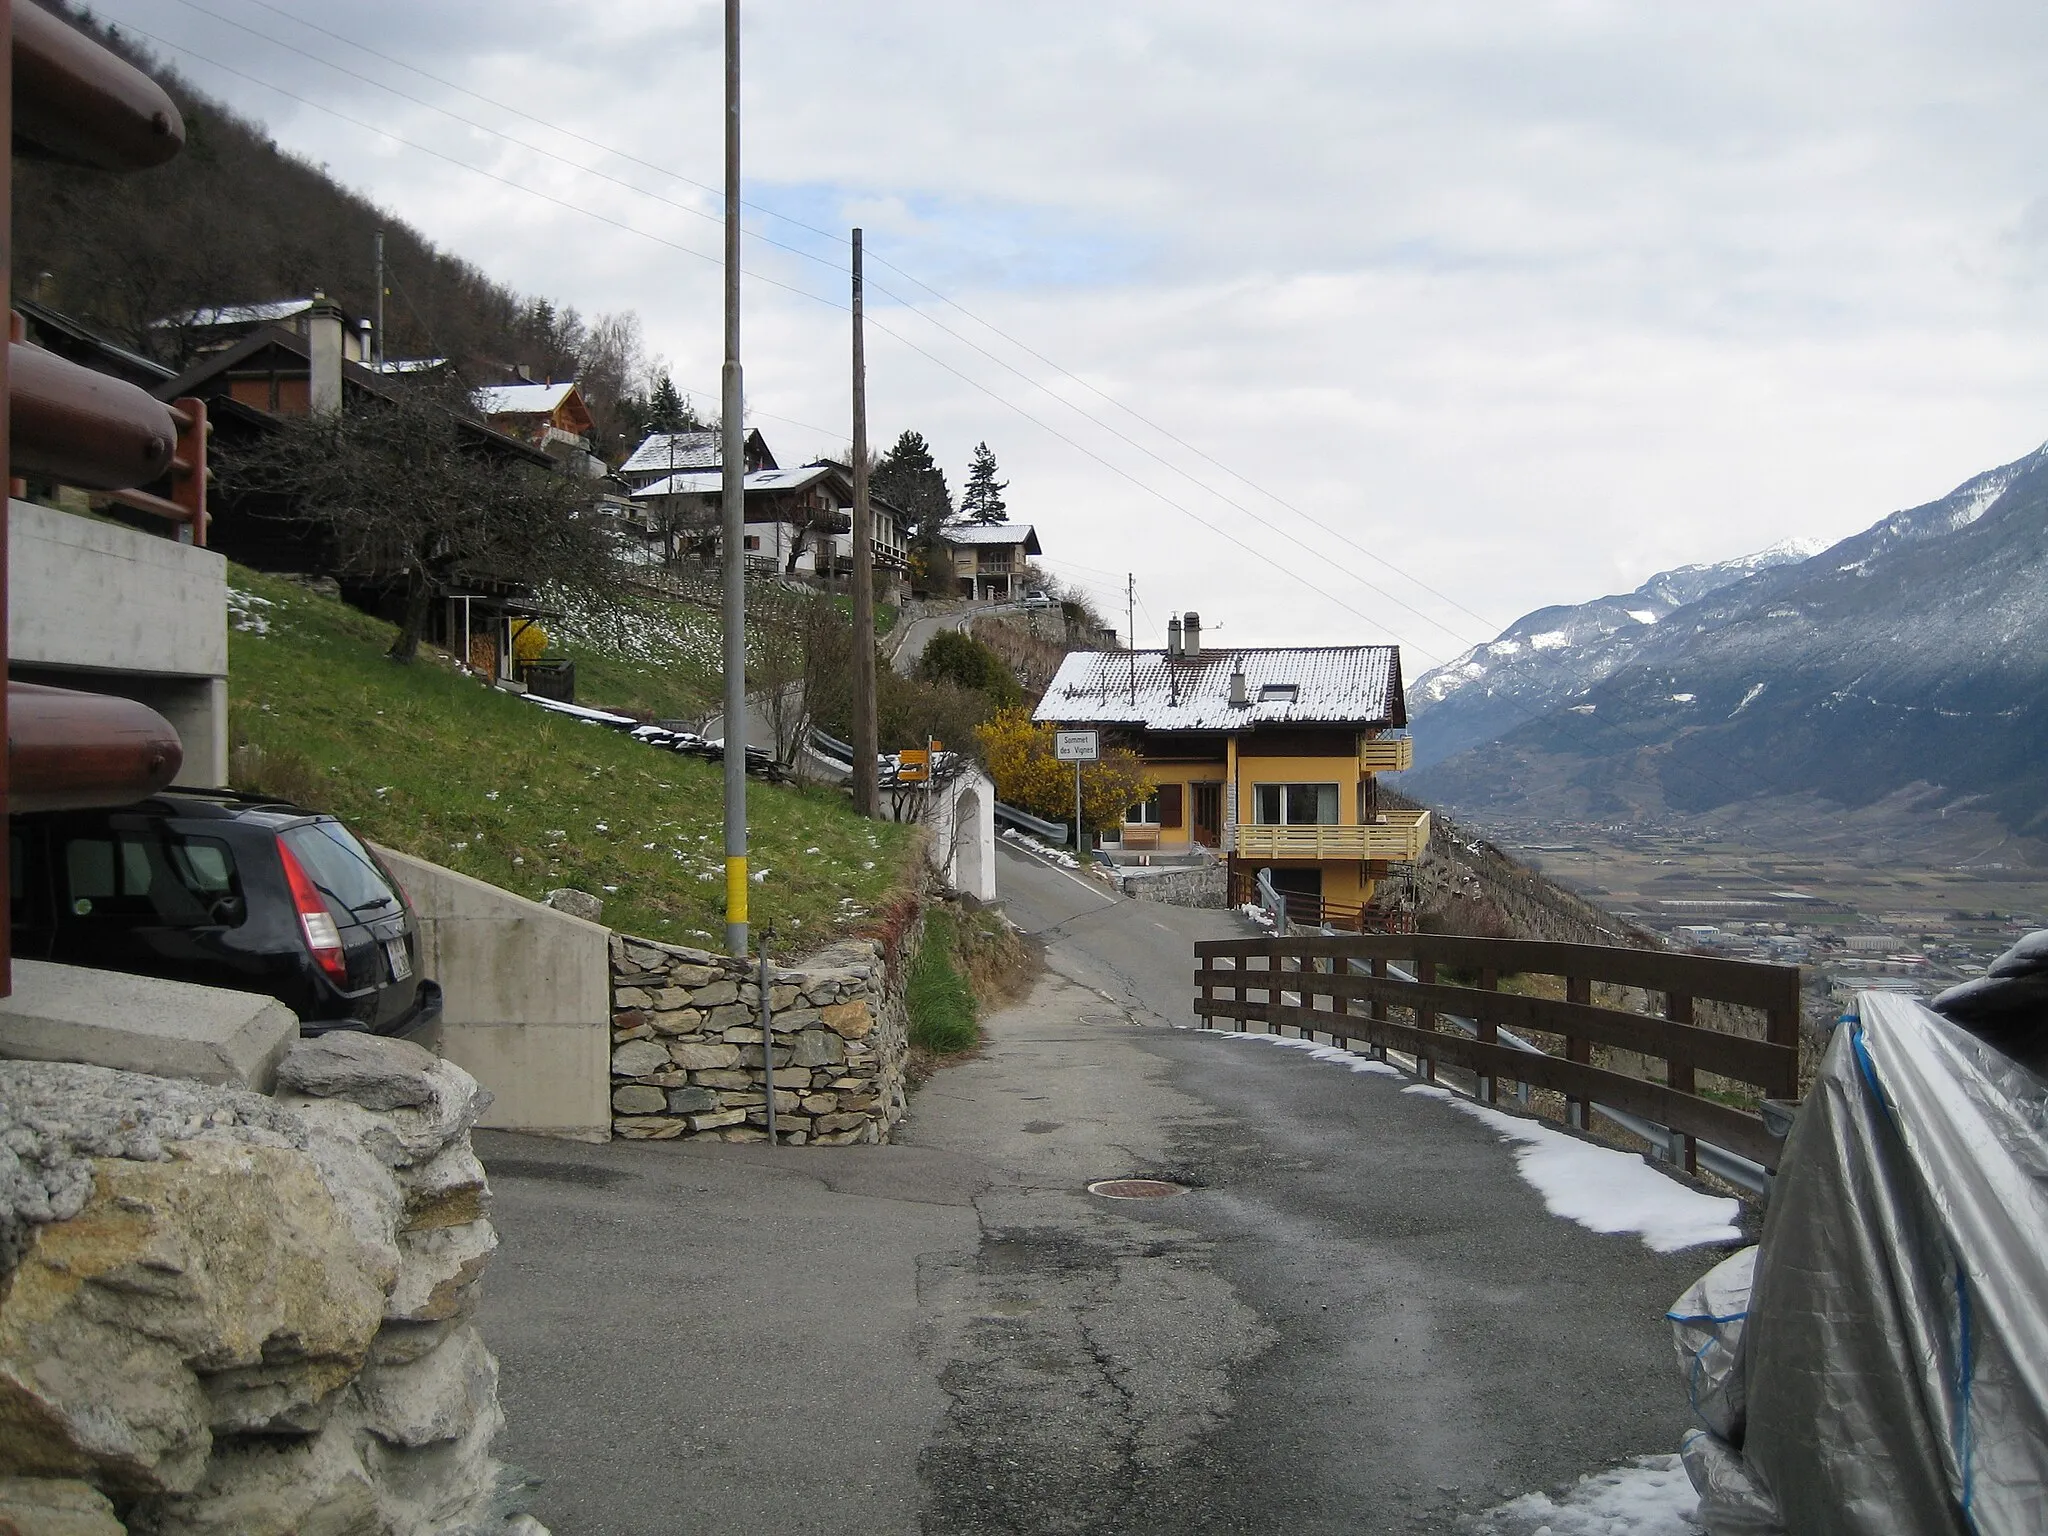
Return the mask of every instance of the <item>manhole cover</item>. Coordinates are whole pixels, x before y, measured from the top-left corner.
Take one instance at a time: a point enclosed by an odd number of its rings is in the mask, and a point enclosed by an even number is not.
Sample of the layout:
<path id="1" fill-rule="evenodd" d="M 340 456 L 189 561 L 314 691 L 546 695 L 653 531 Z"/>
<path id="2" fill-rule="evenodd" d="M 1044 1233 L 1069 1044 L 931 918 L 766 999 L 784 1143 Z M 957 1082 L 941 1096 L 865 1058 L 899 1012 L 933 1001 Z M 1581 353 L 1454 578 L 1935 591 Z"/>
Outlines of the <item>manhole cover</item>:
<path id="1" fill-rule="evenodd" d="M 1185 1186 L 1167 1181 L 1150 1179 L 1114 1179 L 1094 1182 L 1086 1186 L 1089 1193 L 1110 1199 L 1162 1199 L 1177 1196 L 1188 1192 Z"/>

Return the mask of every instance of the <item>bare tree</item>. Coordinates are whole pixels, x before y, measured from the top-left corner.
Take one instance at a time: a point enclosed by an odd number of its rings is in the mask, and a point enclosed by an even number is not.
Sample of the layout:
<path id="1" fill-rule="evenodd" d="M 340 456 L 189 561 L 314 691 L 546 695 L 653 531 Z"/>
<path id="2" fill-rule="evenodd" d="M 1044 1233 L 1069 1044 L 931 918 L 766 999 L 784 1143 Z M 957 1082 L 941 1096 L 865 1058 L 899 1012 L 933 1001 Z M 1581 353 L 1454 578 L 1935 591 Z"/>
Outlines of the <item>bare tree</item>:
<path id="1" fill-rule="evenodd" d="M 591 484 L 531 461 L 468 418 L 459 402 L 423 391 L 355 401 L 337 415 L 288 419 L 260 444 L 227 463 L 226 476 L 231 488 L 279 495 L 294 513 L 327 533 L 337 574 L 400 584 L 404 596 L 399 631 L 389 653 L 396 661 L 411 662 L 436 604 L 461 580 L 493 579 L 527 585 L 550 583 L 601 598 L 613 590 L 617 571 L 614 541 L 591 510 Z"/>

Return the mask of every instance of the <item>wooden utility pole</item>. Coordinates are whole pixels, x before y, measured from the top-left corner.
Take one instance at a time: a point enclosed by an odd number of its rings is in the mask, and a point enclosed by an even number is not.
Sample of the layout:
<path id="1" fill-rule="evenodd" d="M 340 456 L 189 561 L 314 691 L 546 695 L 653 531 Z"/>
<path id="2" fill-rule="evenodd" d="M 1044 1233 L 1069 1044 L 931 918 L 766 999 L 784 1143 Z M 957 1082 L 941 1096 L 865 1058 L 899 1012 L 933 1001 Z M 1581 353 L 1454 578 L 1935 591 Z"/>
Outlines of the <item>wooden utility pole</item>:
<path id="1" fill-rule="evenodd" d="M 870 506 L 864 353 L 864 310 L 862 229 L 852 229 L 852 438 L 853 642 L 853 806 L 858 815 L 873 817 L 878 814 L 878 757 L 877 688 L 873 596 L 872 514 Z"/>
<path id="2" fill-rule="evenodd" d="M 740 346 L 741 187 L 740 0 L 725 0 L 726 79 L 724 300 L 725 356 L 722 373 L 722 515 L 724 720 L 723 771 L 726 908 L 725 936 L 728 953 L 744 957 L 748 951 L 748 894 L 746 788 L 747 697 L 744 574 L 744 409 Z"/>

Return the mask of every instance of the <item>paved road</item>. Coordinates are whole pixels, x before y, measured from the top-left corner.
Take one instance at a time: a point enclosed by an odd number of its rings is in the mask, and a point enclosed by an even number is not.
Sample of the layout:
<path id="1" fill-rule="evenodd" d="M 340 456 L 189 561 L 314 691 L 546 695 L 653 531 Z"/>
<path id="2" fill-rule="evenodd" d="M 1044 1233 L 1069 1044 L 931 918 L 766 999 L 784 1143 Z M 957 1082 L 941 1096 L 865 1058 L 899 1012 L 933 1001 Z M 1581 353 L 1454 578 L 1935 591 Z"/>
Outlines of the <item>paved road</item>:
<path id="1" fill-rule="evenodd" d="M 1462 1515 L 1674 1444 L 1686 1422 L 1661 1312 L 1714 1255 L 1653 1256 L 1633 1237 L 1600 1237 L 1547 1215 L 1493 1135 L 1466 1115 L 1289 1050 L 1180 1029 L 1193 935 L 1229 930 L 1229 916 L 1115 901 L 1006 848 L 999 876 L 1012 917 L 1046 939 L 1051 970 L 1027 1003 L 987 1020 L 988 1049 L 920 1090 L 899 1146 L 840 1150 L 618 1143 L 604 1148 L 484 1135 L 504 1244 L 489 1280 L 482 1322 L 503 1363 L 507 1457 L 544 1478 L 535 1512 L 558 1532 L 1259 1532 L 1454 1531 Z M 1170 1202 L 1110 1202 L 1084 1193 L 1090 1179 L 1159 1175 L 1193 1187 Z"/>
<path id="2" fill-rule="evenodd" d="M 898 674 L 907 676 L 912 672 L 932 637 L 942 629 L 967 630 L 975 619 L 1022 610 L 1022 603 L 996 603 L 964 604 L 958 608 L 921 617 L 907 623 L 897 642 L 892 664 Z"/>

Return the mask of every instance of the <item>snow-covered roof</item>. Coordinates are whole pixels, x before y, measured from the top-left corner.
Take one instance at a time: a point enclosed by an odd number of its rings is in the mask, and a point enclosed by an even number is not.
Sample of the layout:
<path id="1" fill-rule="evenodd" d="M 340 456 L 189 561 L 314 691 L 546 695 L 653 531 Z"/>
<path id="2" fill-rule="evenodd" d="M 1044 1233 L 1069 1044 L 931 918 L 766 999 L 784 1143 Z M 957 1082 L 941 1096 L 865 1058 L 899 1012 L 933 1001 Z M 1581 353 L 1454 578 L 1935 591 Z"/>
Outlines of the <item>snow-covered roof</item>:
<path id="1" fill-rule="evenodd" d="M 714 430 L 691 430 L 679 432 L 650 434 L 633 452 L 620 467 L 620 473 L 675 471 L 717 468 L 721 461 L 720 434 Z"/>
<path id="2" fill-rule="evenodd" d="M 1060 724 L 1136 725 L 1154 731 L 1241 730 L 1258 726 L 1339 725 L 1361 728 L 1406 726 L 1398 646 L 1363 646 L 1205 649 L 1198 659 L 1175 658 L 1162 651 L 1068 653 L 1034 713 L 1035 720 Z M 1231 704 L 1232 674 L 1242 667 L 1247 704 Z"/>
<path id="3" fill-rule="evenodd" d="M 833 466 L 815 465 L 792 469 L 765 469 L 748 472 L 743 478 L 744 491 L 750 492 L 800 489 L 834 473 Z M 719 468 L 674 475 L 650 483 L 632 493 L 637 498 L 692 494 L 718 494 L 723 488 L 723 472 Z"/>
<path id="4" fill-rule="evenodd" d="M 574 381 L 560 383 L 524 383 L 479 388 L 475 393 L 478 407 L 486 417 L 517 414 L 526 415 L 543 415 L 554 411 L 576 387 Z"/>
<path id="5" fill-rule="evenodd" d="M 446 366 L 449 359 L 443 357 L 407 359 L 387 359 L 371 366 L 371 371 L 386 374 L 404 374 L 430 371 Z"/>
<path id="6" fill-rule="evenodd" d="M 1030 554 L 1040 553 L 1034 525 L 1003 522 L 990 524 L 976 523 L 957 523 L 946 526 L 941 534 L 942 541 L 955 546 L 1006 545 L 1024 544 Z"/>
<path id="7" fill-rule="evenodd" d="M 310 309 L 315 301 L 311 298 L 292 298 L 251 304 L 204 307 L 183 313 L 154 323 L 159 327 L 178 326 L 198 328 L 247 324 L 269 323 L 288 318 Z"/>

